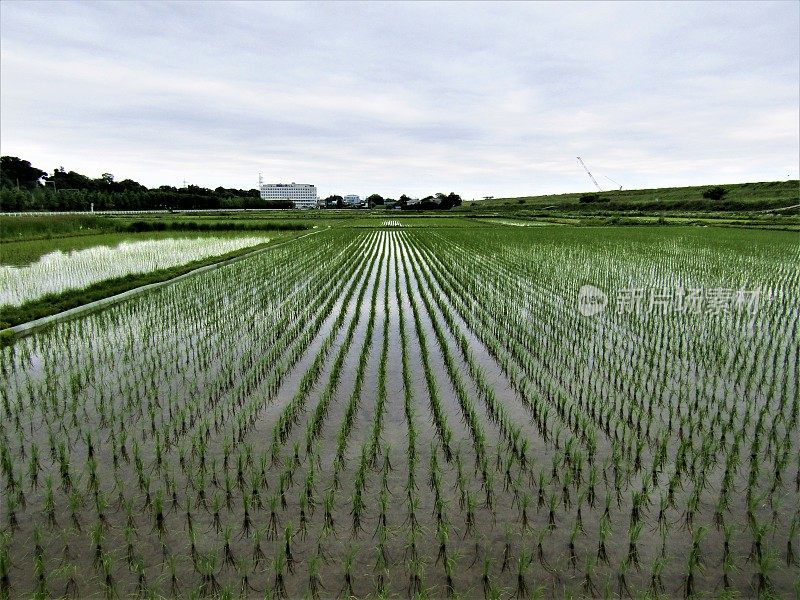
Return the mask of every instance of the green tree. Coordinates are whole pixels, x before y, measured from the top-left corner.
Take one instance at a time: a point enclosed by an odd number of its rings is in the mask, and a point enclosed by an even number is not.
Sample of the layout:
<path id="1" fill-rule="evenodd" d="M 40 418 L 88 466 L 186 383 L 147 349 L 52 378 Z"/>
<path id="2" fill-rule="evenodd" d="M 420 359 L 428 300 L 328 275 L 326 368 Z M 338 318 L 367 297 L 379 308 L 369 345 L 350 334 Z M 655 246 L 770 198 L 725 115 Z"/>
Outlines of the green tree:
<path id="1" fill-rule="evenodd" d="M 40 180 L 48 174 L 44 171 L 32 166 L 30 162 L 13 156 L 2 156 L 0 159 L 0 186 L 5 188 L 18 187 L 32 190 L 41 185 Z"/>

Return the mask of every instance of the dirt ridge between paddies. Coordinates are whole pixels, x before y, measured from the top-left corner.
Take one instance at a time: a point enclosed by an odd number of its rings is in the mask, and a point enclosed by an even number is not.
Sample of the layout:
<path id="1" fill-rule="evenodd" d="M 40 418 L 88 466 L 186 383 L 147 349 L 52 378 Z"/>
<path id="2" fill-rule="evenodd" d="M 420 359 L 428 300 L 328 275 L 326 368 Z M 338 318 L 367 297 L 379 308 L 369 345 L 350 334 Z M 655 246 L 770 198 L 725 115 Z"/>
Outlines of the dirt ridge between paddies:
<path id="1" fill-rule="evenodd" d="M 142 285 L 65 310 L 6 328 L 0 330 L 0 346 L 12 344 L 15 340 L 39 331 L 56 323 L 104 308 L 138 295 L 182 280 L 203 273 L 220 268 L 245 259 L 330 229 L 330 225 L 274 244 L 269 244 L 258 249 L 197 267 L 187 272 L 165 279 Z"/>

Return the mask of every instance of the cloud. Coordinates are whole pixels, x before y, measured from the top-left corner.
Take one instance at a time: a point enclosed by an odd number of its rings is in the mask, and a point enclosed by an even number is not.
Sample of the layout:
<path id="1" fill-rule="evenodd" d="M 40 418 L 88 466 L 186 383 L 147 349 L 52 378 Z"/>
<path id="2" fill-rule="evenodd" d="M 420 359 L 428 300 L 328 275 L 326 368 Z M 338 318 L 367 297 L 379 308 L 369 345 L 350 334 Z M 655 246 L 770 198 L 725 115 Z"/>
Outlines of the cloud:
<path id="1" fill-rule="evenodd" d="M 268 180 L 316 182 L 321 193 L 426 194 L 435 191 L 458 191 L 466 197 L 516 195 L 588 189 L 591 184 L 574 159 L 580 154 L 594 170 L 630 187 L 778 179 L 797 172 L 799 144 L 800 16 L 794 3 L 700 3 L 656 4 L 340 3 L 3 3 L 0 24 L 0 142 L 3 154 L 19 155 L 48 170 L 59 164 L 94 176 L 106 171 L 151 185 L 189 181 L 203 186 L 252 187 L 260 169 Z"/>

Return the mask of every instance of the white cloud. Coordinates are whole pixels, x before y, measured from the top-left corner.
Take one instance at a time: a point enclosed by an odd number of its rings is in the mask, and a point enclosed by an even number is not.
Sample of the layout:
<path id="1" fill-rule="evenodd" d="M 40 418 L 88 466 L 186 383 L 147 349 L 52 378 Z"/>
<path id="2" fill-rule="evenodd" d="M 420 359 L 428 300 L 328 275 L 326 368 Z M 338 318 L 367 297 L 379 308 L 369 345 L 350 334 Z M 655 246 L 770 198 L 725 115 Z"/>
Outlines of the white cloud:
<path id="1" fill-rule="evenodd" d="M 313 181 L 323 193 L 423 193 L 456 190 L 465 196 L 514 195 L 587 189 L 591 184 L 574 159 L 581 154 L 595 171 L 633 187 L 782 178 L 798 163 L 800 20 L 796 3 L 597 4 L 397 3 L 366 4 L 94 3 L 2 3 L 0 23 L 0 143 L 4 154 L 20 155 L 47 170 L 59 165 L 93 175 L 108 171 L 152 185 L 188 180 L 201 185 L 251 187 L 259 169 L 271 180 Z"/>

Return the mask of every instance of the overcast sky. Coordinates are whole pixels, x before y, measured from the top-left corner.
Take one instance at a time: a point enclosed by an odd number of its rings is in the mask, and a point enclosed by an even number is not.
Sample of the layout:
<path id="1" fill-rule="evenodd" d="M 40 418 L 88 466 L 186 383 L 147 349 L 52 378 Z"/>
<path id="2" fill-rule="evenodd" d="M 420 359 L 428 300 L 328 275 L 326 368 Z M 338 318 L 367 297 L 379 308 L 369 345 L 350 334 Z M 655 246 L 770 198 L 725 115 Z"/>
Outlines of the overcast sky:
<path id="1" fill-rule="evenodd" d="M 465 198 L 538 194 L 592 189 L 592 184 L 575 159 L 580 154 L 604 188 L 614 187 L 606 176 L 629 188 L 798 178 L 800 136 L 800 2 L 646 4 L 556 3 L 538 4 L 462 3 L 254 3 L 18 2 L 0 2 L 0 152 L 22 157 L 48 172 L 59 165 L 94 177 L 106 172 L 151 186 L 188 182 L 204 186 L 255 187 L 260 169 L 266 181 L 315 183 L 321 195 L 349 193 L 420 196 L 439 191 L 461 193 Z"/>

